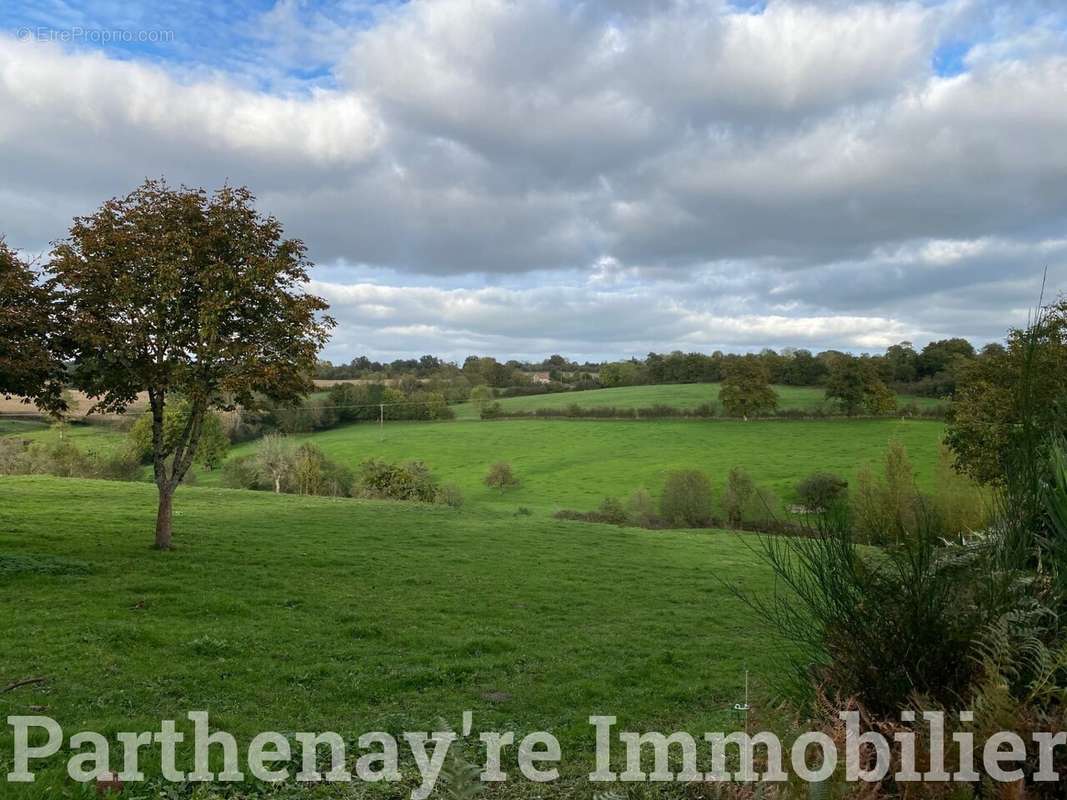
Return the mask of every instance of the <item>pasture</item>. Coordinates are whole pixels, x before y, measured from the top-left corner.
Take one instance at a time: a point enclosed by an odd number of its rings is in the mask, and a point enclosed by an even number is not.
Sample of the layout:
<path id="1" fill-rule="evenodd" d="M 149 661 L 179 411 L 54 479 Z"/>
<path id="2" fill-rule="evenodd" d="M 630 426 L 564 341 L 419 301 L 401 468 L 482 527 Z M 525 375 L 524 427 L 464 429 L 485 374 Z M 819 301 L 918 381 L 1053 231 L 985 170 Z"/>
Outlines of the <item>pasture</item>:
<path id="1" fill-rule="evenodd" d="M 77 423 L 57 427 L 42 421 L 0 420 L 0 436 L 11 436 L 29 442 L 38 442 L 54 444 L 64 441 L 70 442 L 87 455 L 104 454 L 113 452 L 124 445 L 127 434 L 107 424 L 97 423 L 93 424 Z"/>
<path id="2" fill-rule="evenodd" d="M 890 439 L 903 442 L 915 467 L 920 487 L 929 488 L 934 476 L 943 428 L 939 422 L 889 419 L 865 420 L 832 419 L 828 420 L 700 421 L 687 420 L 627 421 L 514 420 L 431 423 L 387 422 L 382 433 L 376 424 L 356 424 L 298 438 L 318 445 L 331 458 L 354 468 L 371 456 L 392 461 L 423 460 L 441 480 L 456 483 L 464 492 L 468 505 L 523 506 L 549 513 L 560 508 L 591 510 L 606 496 L 625 497 L 642 486 L 657 494 L 668 470 L 695 467 L 707 473 L 718 491 L 731 467 L 743 466 L 757 482 L 788 501 L 796 482 L 815 471 L 830 471 L 852 480 L 865 463 L 879 464 Z M 503 494 L 481 484 L 490 464 L 499 461 L 511 461 L 522 485 Z M 217 484 L 220 474 L 201 472 L 197 481 L 203 485 Z M 230 458 L 253 452 L 254 442 L 233 448 Z"/>
<path id="3" fill-rule="evenodd" d="M 743 672 L 748 667 L 756 684 L 782 684 L 780 653 L 758 629 L 750 611 L 725 585 L 736 580 L 752 592 L 769 591 L 770 576 L 733 533 L 656 532 L 505 516 L 495 512 L 188 487 L 178 492 L 174 552 L 150 551 L 155 495 L 151 485 L 34 477 L 3 477 L 0 486 L 0 685 L 37 675 L 45 681 L 0 694 L 0 716 L 46 712 L 69 731 L 158 730 L 159 721 L 207 708 L 215 724 L 244 739 L 262 730 L 337 730 L 344 735 L 373 730 L 434 730 L 440 716 L 456 725 L 463 709 L 473 710 L 480 729 L 553 730 L 563 744 L 565 774 L 580 773 L 593 741 L 588 715 L 611 713 L 638 729 L 716 730 L 735 724 L 731 707 L 743 697 Z M 19 790 L 22 797 L 52 797 L 64 762 L 57 760 L 46 781 Z M 0 770 L 7 771 L 11 749 L 10 728 L 0 729 Z M 405 796 L 409 786 L 380 786 L 392 796 Z"/>
<path id="4" fill-rule="evenodd" d="M 562 409 L 572 405 L 588 408 L 596 407 L 643 408 L 660 405 L 682 408 L 693 408 L 709 402 L 718 407 L 719 383 L 695 383 L 622 387 L 505 398 L 498 400 L 505 411 L 530 411 L 542 408 Z M 779 408 L 784 409 L 800 409 L 805 411 L 832 410 L 834 405 L 826 400 L 824 388 L 807 386 L 800 387 L 779 385 L 774 387 L 779 396 Z M 475 403 L 464 403 L 453 407 L 458 419 L 475 419 L 480 415 Z M 921 407 L 935 406 L 940 402 L 931 398 L 898 396 L 898 404 L 903 405 L 913 401 Z"/>

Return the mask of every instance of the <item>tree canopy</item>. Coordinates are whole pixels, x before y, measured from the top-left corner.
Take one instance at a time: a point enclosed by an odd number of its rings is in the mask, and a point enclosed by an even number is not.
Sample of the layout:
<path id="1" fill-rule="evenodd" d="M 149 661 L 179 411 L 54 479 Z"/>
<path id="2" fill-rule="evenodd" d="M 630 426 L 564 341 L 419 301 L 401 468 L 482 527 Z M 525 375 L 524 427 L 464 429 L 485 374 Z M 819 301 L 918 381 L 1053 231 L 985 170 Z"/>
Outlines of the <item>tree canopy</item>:
<path id="1" fill-rule="evenodd" d="M 777 408 L 778 396 L 770 384 L 770 373 L 765 364 L 754 356 L 748 356 L 731 361 L 725 369 L 719 396 L 727 415 L 746 417 L 770 412 Z"/>
<path id="2" fill-rule="evenodd" d="M 875 366 L 867 359 L 843 358 L 836 361 L 831 370 L 825 394 L 826 398 L 837 401 L 846 415 L 852 416 L 864 410 L 869 414 L 878 415 L 892 412 L 896 406 L 895 397 L 882 380 Z"/>
<path id="3" fill-rule="evenodd" d="M 91 215 L 75 219 L 68 238 L 55 247 L 50 267 L 62 289 L 74 364 L 73 383 L 97 401 L 93 410 L 122 412 L 142 393 L 147 395 L 152 421 L 153 467 L 160 498 L 156 532 L 156 547 L 170 547 L 171 496 L 193 462 L 208 410 L 255 406 L 261 396 L 276 402 L 295 402 L 312 387 L 310 376 L 333 321 L 325 315 L 326 301 L 305 292 L 309 264 L 302 241 L 284 238 L 281 224 L 273 217 L 259 215 L 249 189 L 226 186 L 210 195 L 200 189 L 172 188 L 160 180 L 149 180 L 126 197 L 109 200 Z M 185 426 L 175 436 L 165 435 L 166 403 L 179 398 L 188 405 Z"/>
<path id="4" fill-rule="evenodd" d="M 60 328 L 59 321 L 60 307 L 53 280 L 44 280 L 12 251 L 0 237 L 0 396 L 17 396 L 36 403 L 42 409 L 57 411 L 65 407 L 62 397 L 63 366 L 61 359 L 62 347 L 59 342 Z"/>
<path id="5" fill-rule="evenodd" d="M 972 362 L 964 369 L 951 414 L 946 440 L 954 451 L 958 467 L 980 483 L 1003 484 L 1026 464 L 1034 463 L 1031 450 L 1046 448 L 1052 436 L 1067 432 L 1067 299 L 1041 310 L 1031 327 L 1010 331 L 1006 347 L 989 350 L 982 359 Z"/>

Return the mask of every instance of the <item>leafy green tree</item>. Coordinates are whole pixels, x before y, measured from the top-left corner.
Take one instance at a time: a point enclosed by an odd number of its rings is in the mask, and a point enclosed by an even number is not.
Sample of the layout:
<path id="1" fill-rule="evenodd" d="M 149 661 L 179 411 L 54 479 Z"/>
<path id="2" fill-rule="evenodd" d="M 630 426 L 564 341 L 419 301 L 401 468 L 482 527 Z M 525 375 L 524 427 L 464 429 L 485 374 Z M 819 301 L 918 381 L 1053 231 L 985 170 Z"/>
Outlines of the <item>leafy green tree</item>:
<path id="1" fill-rule="evenodd" d="M 955 455 L 958 468 L 982 484 L 1004 485 L 1011 480 L 1039 483 L 1042 477 L 1022 475 L 1044 459 L 1033 457 L 1047 448 L 1050 437 L 1067 429 L 1067 299 L 1042 310 L 1035 322 L 1027 329 L 1013 329 L 1008 333 L 1006 348 L 990 350 L 961 370 L 960 382 L 952 407 L 946 438 Z"/>
<path id="2" fill-rule="evenodd" d="M 863 410 L 872 415 L 892 413 L 896 406 L 895 397 L 881 379 L 873 363 L 867 358 L 843 357 L 835 360 L 831 370 L 825 394 L 826 398 L 837 402 L 846 415 L 853 416 Z"/>
<path id="3" fill-rule="evenodd" d="M 975 351 L 972 345 L 967 340 L 960 338 L 952 338 L 928 343 L 923 349 L 916 360 L 916 368 L 920 376 L 932 376 L 956 366 L 961 361 L 969 361 L 974 359 Z"/>
<path id="4" fill-rule="evenodd" d="M 159 497 L 154 545 L 161 550 L 171 547 L 173 494 L 194 460 L 209 409 L 231 410 L 238 405 L 254 408 L 260 395 L 276 402 L 295 402 L 309 391 L 317 354 L 327 339 L 332 320 L 322 315 L 327 303 L 302 289 L 308 280 L 308 262 L 302 241 L 285 238 L 278 220 L 258 214 L 249 190 L 226 186 L 209 196 L 204 190 L 172 189 L 164 181 L 149 180 L 126 197 L 107 201 L 93 214 L 75 219 L 67 239 L 55 248 L 50 266 L 63 290 L 74 362 L 73 383 L 97 401 L 92 410 L 122 412 L 144 391 L 148 397 L 152 421 L 153 469 Z M 170 443 L 165 438 L 165 408 L 177 396 L 188 402 L 187 424 Z"/>
<path id="5" fill-rule="evenodd" d="M 65 410 L 66 404 L 63 398 L 63 368 L 61 360 L 60 321 L 61 309 L 53 281 L 40 281 L 38 275 L 10 249 L 0 236 L 0 397 L 17 396 L 36 403 L 40 408 L 55 412 Z"/>
<path id="6" fill-rule="evenodd" d="M 738 528 L 744 523 L 745 514 L 756 493 L 756 486 L 750 475 L 741 467 L 735 467 L 730 470 L 727 480 L 727 484 L 722 497 L 722 504 L 729 525 L 734 528 Z"/>
<path id="7" fill-rule="evenodd" d="M 470 399 L 477 406 L 479 413 L 483 413 L 488 406 L 493 400 L 493 391 L 489 386 L 483 385 L 478 385 L 471 390 Z"/>
<path id="8" fill-rule="evenodd" d="M 625 362 L 607 363 L 600 368 L 599 375 L 601 384 L 606 388 L 636 385 L 639 381 L 639 366 L 630 360 Z"/>
<path id="9" fill-rule="evenodd" d="M 886 352 L 885 361 L 888 368 L 889 379 L 893 381 L 909 383 L 914 381 L 918 374 L 918 363 L 919 357 L 910 342 L 904 341 L 889 347 Z"/>
<path id="10" fill-rule="evenodd" d="M 707 476 L 698 470 L 686 469 L 669 472 L 667 476 L 661 498 L 661 514 L 674 527 L 705 527 L 712 522 L 712 486 Z"/>
<path id="11" fill-rule="evenodd" d="M 727 415 L 746 418 L 772 412 L 778 407 L 778 396 L 770 384 L 770 377 L 768 368 L 761 360 L 754 356 L 750 355 L 731 359 L 724 366 L 722 383 L 719 396 Z"/>
<path id="12" fill-rule="evenodd" d="M 858 360 L 853 358 L 845 358 L 837 361 L 832 368 L 825 393 L 826 398 L 837 402 L 846 415 L 853 416 L 863 408 L 865 381 L 862 367 Z"/>
<path id="13" fill-rule="evenodd" d="M 228 454 L 230 443 L 219 415 L 210 411 L 205 414 L 202 426 L 201 435 L 193 462 L 209 469 L 216 469 Z M 183 432 L 189 424 L 190 404 L 184 400 L 172 400 L 164 411 L 163 440 L 164 448 L 174 451 Z M 153 455 L 153 419 L 151 413 L 145 413 L 137 420 L 129 434 L 130 445 L 137 458 L 143 461 L 151 462 Z"/>

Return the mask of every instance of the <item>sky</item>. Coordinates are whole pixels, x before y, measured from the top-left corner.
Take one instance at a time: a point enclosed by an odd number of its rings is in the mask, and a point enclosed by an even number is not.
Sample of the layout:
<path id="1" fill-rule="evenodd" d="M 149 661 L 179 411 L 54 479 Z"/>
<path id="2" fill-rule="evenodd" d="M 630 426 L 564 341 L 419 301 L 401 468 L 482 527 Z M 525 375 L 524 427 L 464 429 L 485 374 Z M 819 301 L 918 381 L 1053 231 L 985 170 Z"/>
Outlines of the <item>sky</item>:
<path id="1" fill-rule="evenodd" d="M 313 290 L 329 301 L 338 325 L 324 356 L 340 363 L 362 354 L 385 360 L 431 353 L 459 360 L 472 353 L 537 360 L 556 352 L 578 360 L 622 359 L 652 351 L 741 351 L 789 347 L 877 352 L 892 344 L 964 336 L 978 344 L 999 339 L 1037 304 L 1046 267 L 1048 297 L 1067 287 L 1067 7 L 1065 0 L 878 2 L 831 0 L 495 0 L 158 2 L 6 0 L 0 10 L 0 235 L 29 257 L 45 254 L 77 216 L 153 177 L 210 190 L 227 182 L 250 186 L 260 207 L 310 248 Z"/>

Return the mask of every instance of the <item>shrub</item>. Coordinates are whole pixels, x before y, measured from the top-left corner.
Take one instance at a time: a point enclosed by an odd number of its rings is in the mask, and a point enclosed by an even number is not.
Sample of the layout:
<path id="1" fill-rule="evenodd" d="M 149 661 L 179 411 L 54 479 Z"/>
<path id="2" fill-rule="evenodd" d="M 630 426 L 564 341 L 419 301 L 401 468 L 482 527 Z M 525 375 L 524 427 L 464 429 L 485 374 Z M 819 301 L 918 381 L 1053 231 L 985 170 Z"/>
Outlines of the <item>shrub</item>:
<path id="1" fill-rule="evenodd" d="M 195 463 L 211 470 L 220 465 L 228 452 L 230 443 L 219 415 L 209 411 L 204 418 L 201 436 L 197 446 Z M 133 425 L 128 435 L 128 446 L 143 463 L 150 463 L 152 456 L 153 419 L 149 412 L 141 415 Z M 189 404 L 182 399 L 168 405 L 164 415 L 163 430 L 164 446 L 170 450 L 181 436 L 189 417 Z"/>
<path id="2" fill-rule="evenodd" d="M 843 501 L 848 485 L 846 480 L 832 473 L 826 472 L 816 472 L 799 482 L 795 488 L 796 497 L 800 504 L 804 506 L 806 510 L 814 512 L 825 512 Z"/>
<path id="3" fill-rule="evenodd" d="M 990 508 L 983 493 L 976 483 L 955 467 L 955 459 L 949 447 L 943 443 L 940 449 L 935 481 L 936 489 L 931 499 L 932 508 L 942 532 L 947 536 L 967 533 L 983 529 L 987 526 L 990 515 Z"/>
<path id="4" fill-rule="evenodd" d="M 70 441 L 60 441 L 55 443 L 35 442 L 31 443 L 24 453 L 24 472 L 32 474 L 42 474 L 63 477 L 91 477 L 93 472 L 89 459 Z"/>
<path id="5" fill-rule="evenodd" d="M 294 447 L 291 441 L 285 437 L 277 434 L 271 434 L 264 437 L 257 445 L 254 457 L 254 463 L 256 471 L 261 480 L 267 481 L 275 493 L 282 492 L 292 474 Z"/>
<path id="6" fill-rule="evenodd" d="M 484 480 L 485 484 L 489 487 L 499 489 L 501 493 L 510 488 L 518 487 L 519 483 L 518 479 L 515 475 L 509 462 L 499 462 L 492 465 Z"/>
<path id="7" fill-rule="evenodd" d="M 770 489 L 757 486 L 742 511 L 742 519 L 743 527 L 758 530 L 788 532 L 790 528 L 779 520 L 776 513 L 781 507 L 780 498 Z"/>
<path id="8" fill-rule="evenodd" d="M 610 524 L 620 525 L 627 525 L 630 521 L 629 516 L 622 502 L 616 498 L 610 497 L 606 497 L 600 504 L 597 511 L 599 517 L 599 521 Z"/>
<path id="9" fill-rule="evenodd" d="M 18 474 L 24 471 L 24 446 L 19 440 L 12 438 L 0 437 L 0 474 Z"/>
<path id="10" fill-rule="evenodd" d="M 723 492 L 722 505 L 728 523 L 731 527 L 740 528 L 756 492 L 756 488 L 752 479 L 742 467 L 734 467 L 729 472 L 726 486 Z"/>
<path id="11" fill-rule="evenodd" d="M 704 527 L 710 525 L 712 518 L 712 489 L 710 481 L 705 474 L 695 469 L 671 471 L 667 477 L 661 499 L 661 515 L 672 525 L 679 527 Z"/>
<path id="12" fill-rule="evenodd" d="M 803 688 L 814 682 L 828 697 L 853 698 L 876 715 L 895 715 L 909 699 L 920 695 L 938 703 L 956 703 L 978 672 L 975 641 L 985 626 L 1006 609 L 982 607 L 975 599 L 988 594 L 992 572 L 980 547 L 943 552 L 940 537 L 920 520 L 897 545 L 876 553 L 856 546 L 846 516 L 840 508 L 820 518 L 818 529 L 806 537 L 760 536 L 758 545 L 765 560 L 788 590 L 770 596 L 747 594 L 739 588 L 734 589 L 763 617 L 803 649 L 795 663 L 805 665 L 798 677 Z"/>
<path id="13" fill-rule="evenodd" d="M 262 480 L 261 471 L 256 465 L 254 456 L 242 456 L 227 461 L 222 465 L 220 481 L 223 487 L 235 489 L 258 489 L 269 488 Z"/>
<path id="14" fill-rule="evenodd" d="M 852 497 L 853 519 L 857 534 L 864 542 L 881 545 L 900 542 L 902 538 L 920 527 L 920 522 L 928 523 L 928 502 L 918 491 L 914 481 L 914 472 L 903 444 L 892 440 L 886 453 L 882 476 L 877 478 L 869 466 L 862 469 L 857 477 L 857 488 Z"/>
<path id="15" fill-rule="evenodd" d="M 480 416 L 483 419 L 492 419 L 504 416 L 503 408 L 499 402 L 492 402 L 481 409 Z"/>
<path id="16" fill-rule="evenodd" d="M 303 444 L 294 452 L 291 473 L 294 492 L 298 494 L 332 496 L 350 496 L 354 478 L 350 470 L 328 459 L 320 449 L 310 444 Z"/>
<path id="17" fill-rule="evenodd" d="M 627 504 L 629 514 L 634 523 L 644 528 L 658 528 L 663 527 L 663 518 L 657 513 L 654 500 L 647 489 L 641 488 L 631 494 Z"/>
<path id="18" fill-rule="evenodd" d="M 375 459 L 362 462 L 356 484 L 359 495 L 368 498 L 433 503 L 437 497 L 437 488 L 429 470 L 424 463 L 416 461 L 401 465 L 392 464 Z"/>
<path id="19" fill-rule="evenodd" d="M 143 467 L 140 456 L 130 448 L 123 448 L 118 451 L 94 458 L 93 470 L 97 477 L 108 480 L 127 481 L 139 480 L 143 471 Z"/>
<path id="20" fill-rule="evenodd" d="M 485 385 L 479 385 L 470 390 L 470 401 L 474 403 L 478 409 L 480 413 L 484 413 L 485 409 L 493 402 L 493 389 Z"/>
<path id="21" fill-rule="evenodd" d="M 436 502 L 447 505 L 454 508 L 458 508 L 462 506 L 464 502 L 464 498 L 461 489 L 456 485 L 452 483 L 441 484 L 437 491 Z"/>

